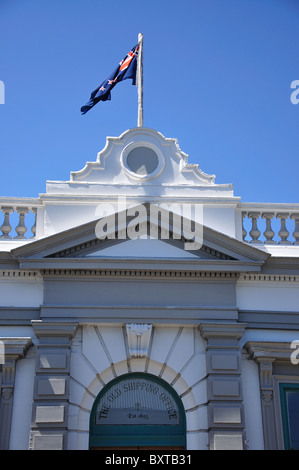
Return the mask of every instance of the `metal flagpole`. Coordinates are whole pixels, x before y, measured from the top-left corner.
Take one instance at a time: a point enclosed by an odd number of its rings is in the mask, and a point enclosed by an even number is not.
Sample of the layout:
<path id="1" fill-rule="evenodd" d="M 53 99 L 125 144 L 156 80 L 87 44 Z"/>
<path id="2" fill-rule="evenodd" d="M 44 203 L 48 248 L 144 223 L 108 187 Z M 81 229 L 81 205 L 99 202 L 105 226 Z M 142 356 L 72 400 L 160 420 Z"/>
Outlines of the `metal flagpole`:
<path id="1" fill-rule="evenodd" d="M 138 38 L 139 47 L 138 62 L 137 76 L 138 94 L 138 117 L 137 126 L 139 127 L 143 127 L 143 34 L 139 33 Z"/>

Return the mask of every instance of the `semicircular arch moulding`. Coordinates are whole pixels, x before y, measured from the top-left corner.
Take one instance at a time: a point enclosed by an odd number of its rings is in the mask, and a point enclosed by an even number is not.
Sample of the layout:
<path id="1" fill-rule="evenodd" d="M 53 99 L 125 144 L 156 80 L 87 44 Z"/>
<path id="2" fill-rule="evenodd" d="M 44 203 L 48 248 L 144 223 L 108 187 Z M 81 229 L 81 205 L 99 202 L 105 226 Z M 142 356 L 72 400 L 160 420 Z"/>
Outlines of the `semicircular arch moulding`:
<path id="1" fill-rule="evenodd" d="M 160 378 L 169 385 L 180 398 L 186 415 L 186 433 L 188 438 L 188 432 L 193 432 L 195 427 L 199 427 L 200 418 L 196 404 L 196 399 L 192 391 L 192 384 L 188 384 L 178 372 L 166 365 L 150 359 L 147 363 L 147 367 L 145 367 L 146 361 L 141 359 L 132 359 L 130 371 L 128 369 L 128 365 L 126 360 L 120 362 L 108 367 L 99 374 L 95 375 L 88 386 L 81 384 L 81 393 L 76 395 L 78 403 L 76 403 L 77 416 L 72 415 L 73 433 L 76 434 L 70 442 L 73 449 L 78 449 L 87 450 L 89 446 L 90 418 L 91 412 L 96 399 L 103 390 L 105 386 L 116 379 L 128 374 L 141 373 L 153 376 L 153 371 L 163 371 L 162 375 L 156 377 Z M 72 388 L 78 388 L 77 380 L 72 377 L 70 386 L 72 395 Z M 73 395 L 75 397 L 76 391 Z"/>

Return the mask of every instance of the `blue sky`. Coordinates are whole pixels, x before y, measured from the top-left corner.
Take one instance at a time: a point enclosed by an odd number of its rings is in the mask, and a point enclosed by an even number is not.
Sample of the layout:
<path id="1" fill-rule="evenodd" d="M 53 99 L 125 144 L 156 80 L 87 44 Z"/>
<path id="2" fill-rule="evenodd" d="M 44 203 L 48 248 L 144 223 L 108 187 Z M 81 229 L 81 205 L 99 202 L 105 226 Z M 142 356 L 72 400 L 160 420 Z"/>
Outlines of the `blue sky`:
<path id="1" fill-rule="evenodd" d="M 137 90 L 128 79 L 113 89 L 111 102 L 99 103 L 83 117 L 79 110 L 88 100 L 91 92 L 112 70 L 137 41 L 138 33 L 144 33 L 144 126 L 156 129 L 166 137 L 176 137 L 182 150 L 188 154 L 190 163 L 197 163 L 204 172 L 216 175 L 216 183 L 233 183 L 236 196 L 240 196 L 243 202 L 299 202 L 299 106 L 291 103 L 291 82 L 299 79 L 299 0 L 141 0 L 111 0 L 107 2 L 98 0 L 0 0 L 0 79 L 5 85 L 5 104 L 0 104 L 0 141 L 1 175 L 0 196 L 36 197 L 46 189 L 46 180 L 69 180 L 70 171 L 80 170 L 87 161 L 94 161 L 98 152 L 105 146 L 106 136 L 117 136 L 137 124 Z"/>

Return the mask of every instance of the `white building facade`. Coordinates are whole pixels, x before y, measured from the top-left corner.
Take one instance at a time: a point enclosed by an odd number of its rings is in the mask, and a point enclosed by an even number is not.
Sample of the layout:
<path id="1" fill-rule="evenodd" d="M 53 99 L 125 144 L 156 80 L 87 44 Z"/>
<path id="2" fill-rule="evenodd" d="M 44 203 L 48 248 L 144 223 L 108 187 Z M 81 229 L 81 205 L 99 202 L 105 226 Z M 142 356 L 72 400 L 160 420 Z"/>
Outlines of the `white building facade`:
<path id="1" fill-rule="evenodd" d="M 48 181 L 46 193 L 36 198 L 0 198 L 2 213 L 0 247 L 0 449 L 86 450 L 91 449 L 181 449 L 192 450 L 243 449 L 255 450 L 299 448 L 299 352 L 299 204 L 244 203 L 234 194 L 232 184 L 215 184 L 215 176 L 206 174 L 196 165 L 190 163 L 175 139 L 168 139 L 155 130 L 142 127 L 126 131 L 118 138 L 108 138 L 104 149 L 80 171 L 72 172 L 69 181 Z"/>

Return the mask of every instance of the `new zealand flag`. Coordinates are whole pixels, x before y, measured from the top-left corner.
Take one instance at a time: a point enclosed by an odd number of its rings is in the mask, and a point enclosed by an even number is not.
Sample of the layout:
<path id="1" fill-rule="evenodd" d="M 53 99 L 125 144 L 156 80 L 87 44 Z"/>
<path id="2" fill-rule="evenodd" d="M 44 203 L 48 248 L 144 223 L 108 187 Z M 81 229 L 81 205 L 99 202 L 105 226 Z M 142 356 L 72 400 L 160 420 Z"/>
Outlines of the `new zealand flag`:
<path id="1" fill-rule="evenodd" d="M 112 72 L 110 76 L 101 83 L 91 94 L 90 99 L 86 105 L 81 108 L 81 113 L 84 114 L 88 111 L 97 103 L 101 101 L 111 100 L 111 91 L 117 83 L 126 79 L 132 79 L 132 84 L 136 85 L 137 60 L 139 48 L 138 43 L 126 56 L 119 64 L 117 68 Z"/>

